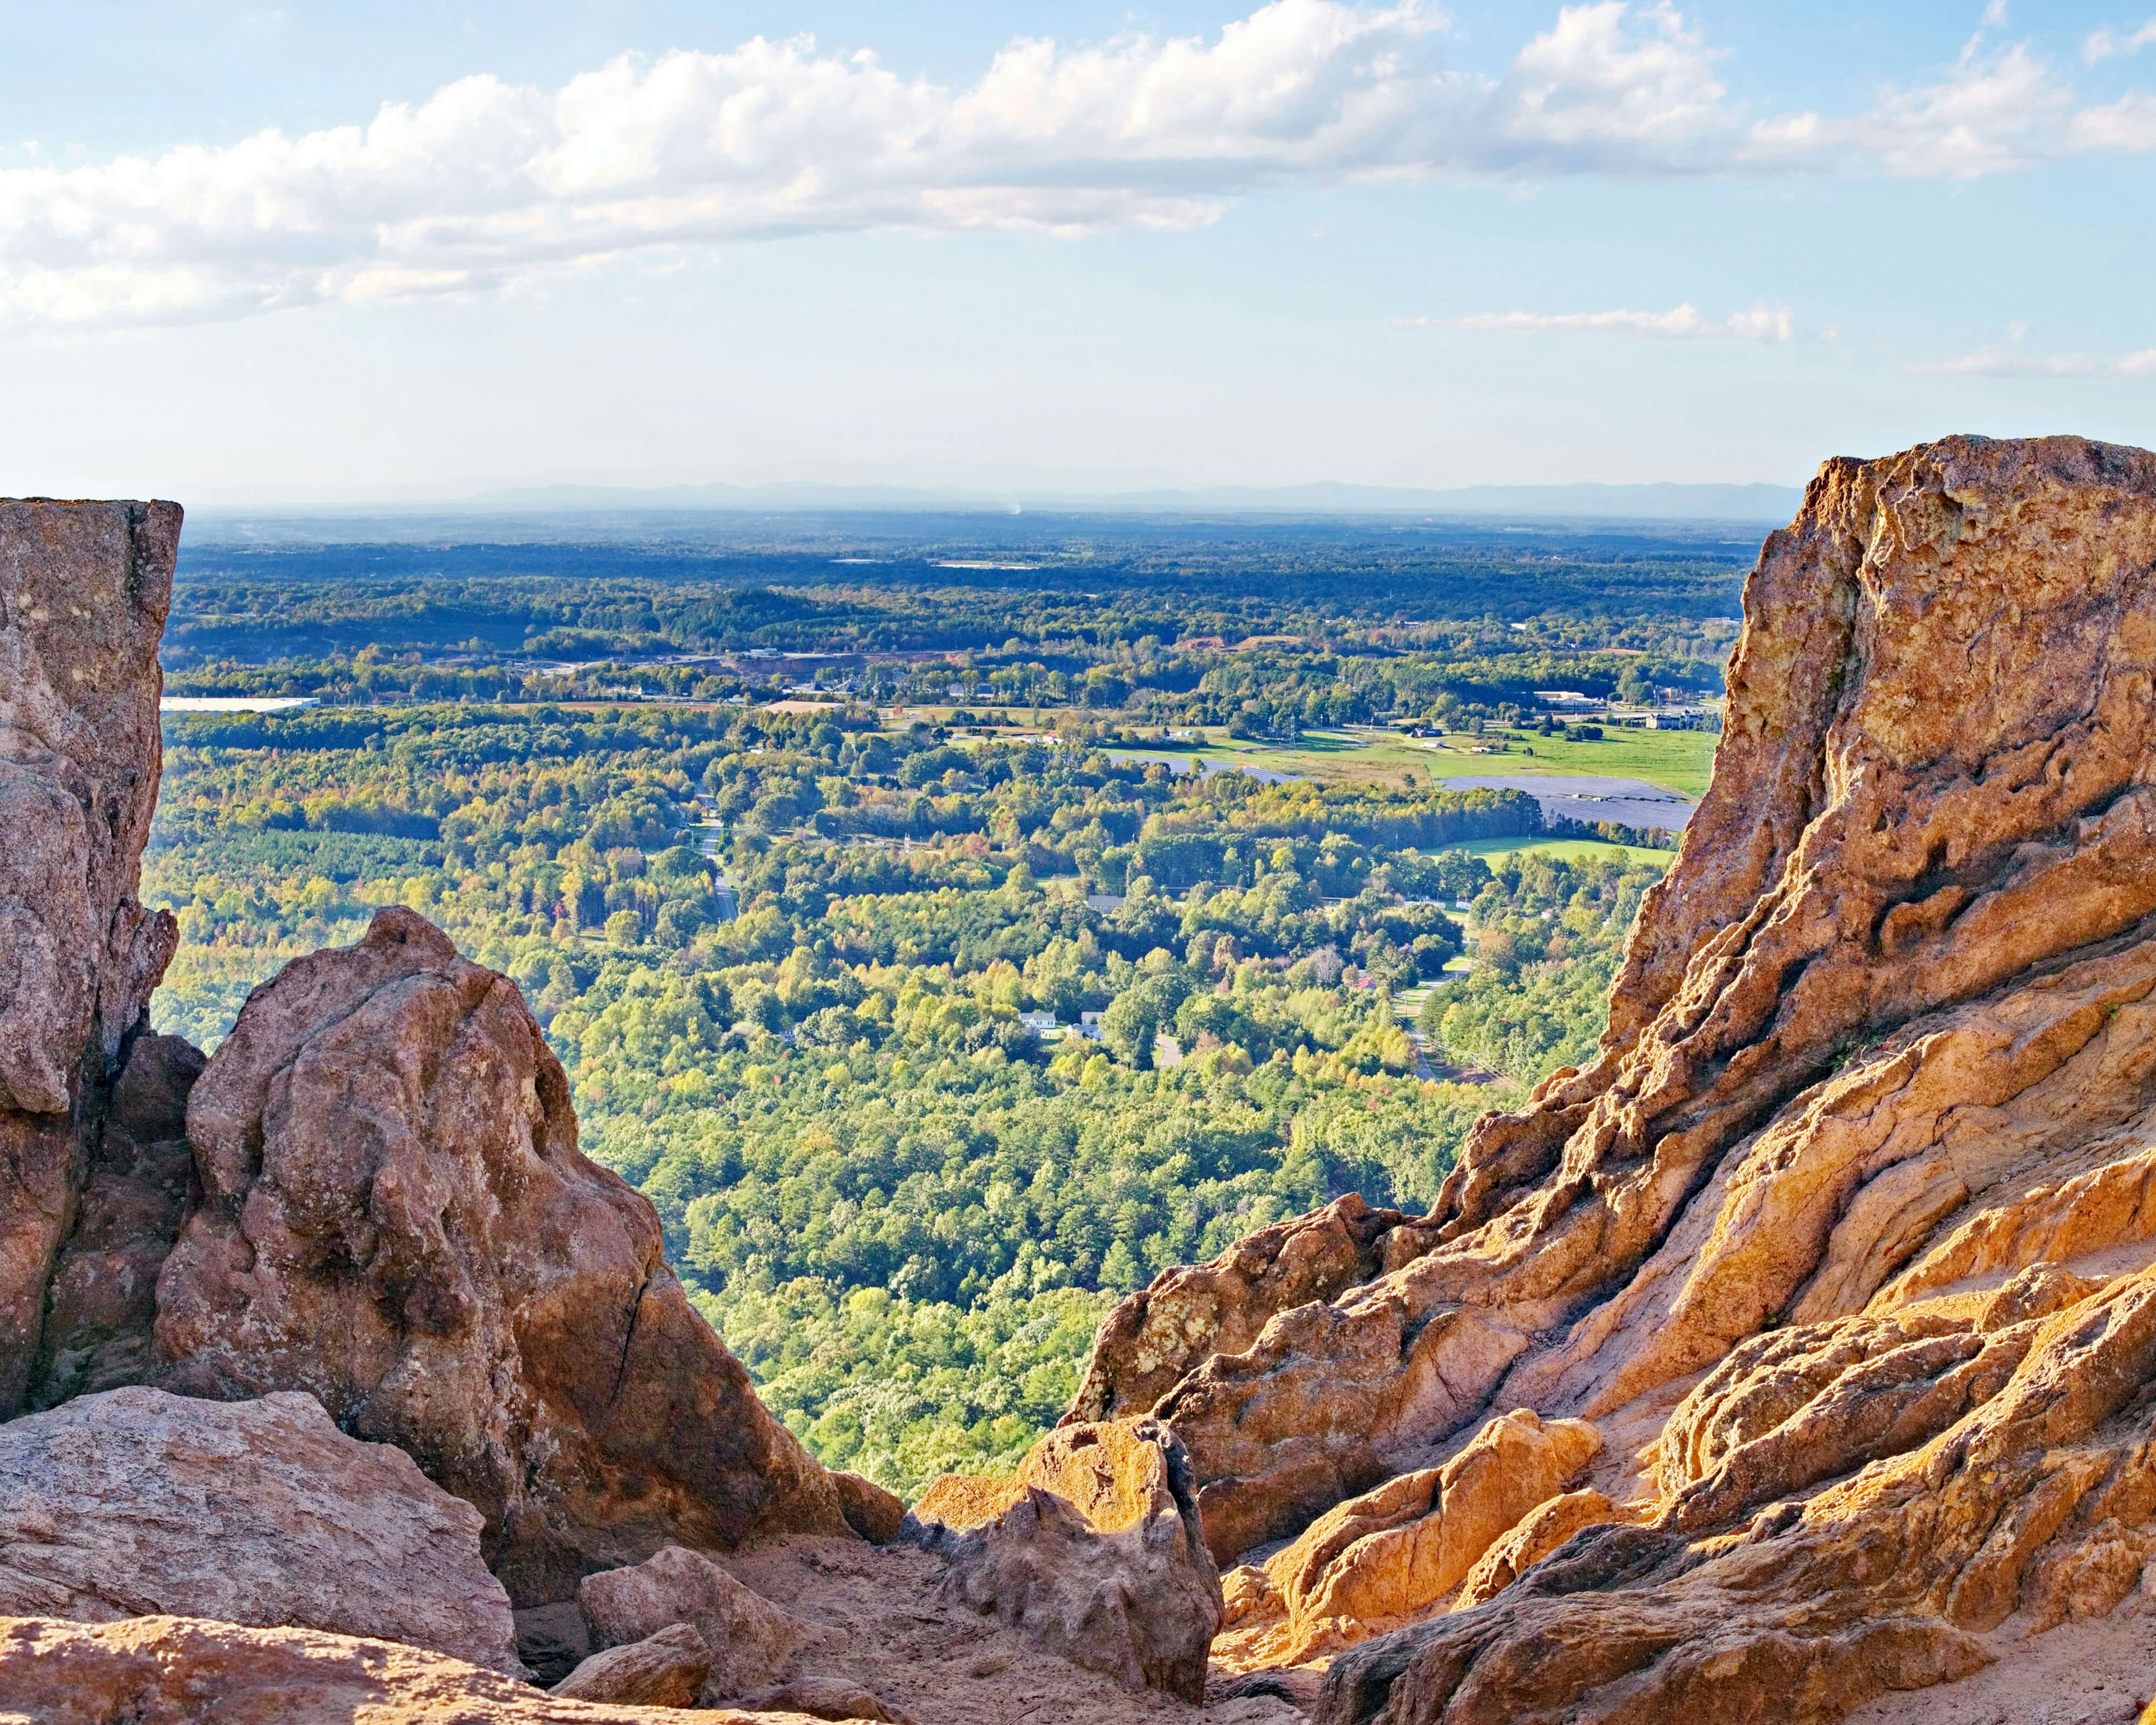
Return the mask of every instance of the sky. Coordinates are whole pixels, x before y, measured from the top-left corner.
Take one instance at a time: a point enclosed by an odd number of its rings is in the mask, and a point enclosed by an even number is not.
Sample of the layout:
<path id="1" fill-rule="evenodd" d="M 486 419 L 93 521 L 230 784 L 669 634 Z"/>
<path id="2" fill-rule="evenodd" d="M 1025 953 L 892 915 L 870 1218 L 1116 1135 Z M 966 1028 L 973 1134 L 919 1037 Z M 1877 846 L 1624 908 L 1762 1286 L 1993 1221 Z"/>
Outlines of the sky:
<path id="1" fill-rule="evenodd" d="M 1799 482 L 1826 456 L 1878 454 L 1947 432 L 2061 432 L 2156 444 L 2156 0 L 1652 4 L 1043 3 L 449 3 L 424 0 L 277 8 L 203 0 L 0 1 L 0 493 L 144 495 L 229 506 L 457 497 L 510 486 L 835 481 L 1060 491 L 1333 481 L 1420 487 L 1578 481 Z"/>

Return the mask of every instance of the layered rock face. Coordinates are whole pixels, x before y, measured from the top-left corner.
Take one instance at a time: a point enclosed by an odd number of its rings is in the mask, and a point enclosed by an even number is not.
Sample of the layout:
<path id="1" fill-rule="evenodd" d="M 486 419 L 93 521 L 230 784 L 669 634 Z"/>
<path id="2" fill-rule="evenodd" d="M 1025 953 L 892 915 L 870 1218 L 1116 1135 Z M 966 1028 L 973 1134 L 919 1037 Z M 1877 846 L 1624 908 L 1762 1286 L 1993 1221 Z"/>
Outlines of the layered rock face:
<path id="1" fill-rule="evenodd" d="M 2001 1637 L 2126 1605 L 2156 1544 L 2156 1478 L 2145 1436 L 2156 1372 L 2156 455 L 2082 441 L 1950 439 L 1878 462 L 1830 462 L 1752 575 L 1715 778 L 1670 875 L 1641 908 L 1597 1060 L 1552 1077 L 1519 1114 L 1485 1118 L 1430 1217 L 1372 1243 L 1382 1272 L 1233 1333 L 1152 1403 L 1190 1453 L 1214 1551 L 1292 1536 L 1341 1499 L 1443 1457 L 1496 1406 L 1591 1420 L 1609 1445 L 1588 1481 L 1529 1514 L 1431 1621 L 1358 1645 L 1334 1661 L 1321 1712 L 1329 1722 L 1838 1717 L 1870 1695 L 1953 1679 L 2011 1651 Z M 1152 1389 L 1159 1352 L 1132 1345 L 1143 1323 L 1110 1322 L 1090 1373 L 1087 1407 Z"/>
<path id="2" fill-rule="evenodd" d="M 670 1538 L 719 1549 L 775 1532 L 844 1532 L 837 1486 L 757 1400 L 750 1380 L 664 1266 L 660 1223 L 648 1200 L 578 1153 L 566 1078 L 512 983 L 464 959 L 424 918 L 395 908 L 380 914 L 361 944 L 300 959 L 255 993 L 191 1092 L 187 1126 L 203 1196 L 159 1274 L 156 1338 L 165 1384 L 187 1393 L 231 1398 L 305 1389 L 353 1435 L 405 1448 L 437 1481 L 482 1510 L 489 1559 L 520 1604 L 567 1598 L 583 1572 L 646 1558 Z"/>
<path id="3" fill-rule="evenodd" d="M 20 1410 L 28 1399 L 44 1327 L 45 1291 L 55 1255 L 72 1226 L 112 1074 L 177 942 L 172 917 L 145 912 L 136 895 L 160 770 L 158 642 L 167 613 L 182 511 L 168 503 L 64 503 L 0 501 L 0 1419 Z"/>

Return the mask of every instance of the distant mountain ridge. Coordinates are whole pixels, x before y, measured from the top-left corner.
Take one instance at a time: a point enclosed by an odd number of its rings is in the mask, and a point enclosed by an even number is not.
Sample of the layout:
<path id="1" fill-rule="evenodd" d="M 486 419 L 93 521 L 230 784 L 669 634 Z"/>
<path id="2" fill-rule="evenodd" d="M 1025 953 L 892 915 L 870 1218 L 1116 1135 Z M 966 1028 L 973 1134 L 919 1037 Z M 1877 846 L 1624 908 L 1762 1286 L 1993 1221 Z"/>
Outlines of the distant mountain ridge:
<path id="1" fill-rule="evenodd" d="M 1628 521 L 1720 521 L 1779 524 L 1792 517 L 1802 500 L 1801 488 L 1767 484 L 1607 484 L 1587 482 L 1540 485 L 1486 485 L 1430 490 L 1323 482 L 1288 486 L 1222 486 L 1109 492 L 784 482 L 751 486 L 718 484 L 644 488 L 567 485 L 498 490 L 466 498 L 421 502 L 326 504 L 273 513 L 465 516 L 650 511 L 829 512 L 855 510 L 1124 514 L 1258 514 L 1305 516 L 1409 516 Z M 228 507 L 208 511 L 218 516 L 265 513 Z"/>

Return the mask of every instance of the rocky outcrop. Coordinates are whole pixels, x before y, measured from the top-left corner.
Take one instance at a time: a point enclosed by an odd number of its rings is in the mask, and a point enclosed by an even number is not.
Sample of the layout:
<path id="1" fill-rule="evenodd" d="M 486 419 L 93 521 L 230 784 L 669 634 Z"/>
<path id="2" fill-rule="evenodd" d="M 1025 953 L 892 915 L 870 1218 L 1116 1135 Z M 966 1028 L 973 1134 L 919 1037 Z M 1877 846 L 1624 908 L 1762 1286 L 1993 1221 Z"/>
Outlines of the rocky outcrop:
<path id="1" fill-rule="evenodd" d="M 1594 1426 L 1577 1420 L 1541 1420 L 1531 1409 L 1520 1409 L 1491 1420 L 1443 1467 L 1405 1473 L 1329 1511 L 1264 1566 L 1262 1583 L 1239 1612 L 1246 1631 L 1245 1662 L 1291 1663 L 1368 1639 L 1378 1627 L 1426 1614 L 1459 1589 L 1486 1553 L 1527 1517 L 1561 1495 L 1603 1447 Z"/>
<path id="2" fill-rule="evenodd" d="M 290 1393 L 231 1405 L 188 1399 L 133 1387 L 88 1397 L 0 1425 L 0 1615 L 102 1621 L 141 1615 L 175 1615 L 269 1627 L 288 1625 L 403 1641 L 520 1676 L 508 1598 L 480 1558 L 478 1512 L 427 1481 L 400 1450 L 346 1437 L 310 1397 Z"/>
<path id="3" fill-rule="evenodd" d="M 704 1554 L 670 1545 L 643 1563 L 588 1576 L 579 1589 L 578 1599 L 598 1647 L 610 1649 L 643 1642 L 674 1625 L 686 1625 L 700 1635 L 711 1655 L 703 1693 L 712 1704 L 770 1684 L 785 1674 L 797 1653 L 820 1640 L 819 1627 L 766 1600 Z"/>
<path id="4" fill-rule="evenodd" d="M 145 912 L 136 894 L 161 768 L 157 649 L 167 613 L 182 511 L 172 503 L 69 503 L 0 501 L 0 1419 L 26 1405 L 41 1347 L 53 1260 L 71 1229 L 113 1073 L 175 947 L 177 929 L 169 914 Z"/>
<path id="5" fill-rule="evenodd" d="M 937 1542 L 950 1556 L 946 1594 L 1010 1626 L 1032 1643 L 1088 1669 L 1106 1672 L 1131 1689 L 1152 1687 L 1195 1702 L 1204 1697 L 1209 1650 L 1224 1611 L 1218 1575 L 1200 1535 L 1186 1460 L 1172 1435 L 1152 1420 L 1064 1425 L 1034 1450 L 1021 1469 L 1017 1501 L 984 1526 Z"/>
<path id="6" fill-rule="evenodd" d="M 694 1308 L 662 1260 L 660 1224 L 648 1200 L 578 1153 L 566 1078 L 512 983 L 459 957 L 446 937 L 413 911 L 383 911 L 359 945 L 299 959 L 254 993 L 192 1091 L 186 1117 L 203 1198 L 159 1274 L 156 1339 L 165 1383 L 191 1394 L 235 1398 L 302 1388 L 355 1435 L 405 1448 L 433 1479 L 482 1510 L 488 1559 L 521 1604 L 567 1598 L 585 1571 L 645 1558 L 670 1538 L 721 1549 L 774 1531 L 843 1532 L 846 1526 L 833 1479 L 762 1406 L 746 1373 Z"/>
<path id="7" fill-rule="evenodd" d="M 812 1725 L 806 1715 L 726 1709 L 685 1714 L 556 1697 L 483 1668 L 408 1645 L 298 1629 L 259 1629 L 159 1615 L 95 1626 L 38 1618 L 0 1619 L 0 1715 L 52 1725 L 100 1725 L 121 1720 L 160 1725 L 213 1720 L 218 1725 L 654 1725 L 676 1717 L 685 1725 Z"/>
<path id="8" fill-rule="evenodd" d="M 1485 1117 L 1424 1226 L 1388 1234 L 1380 1271 L 1300 1307 L 1271 1307 L 1254 1341 L 1195 1363 L 1152 1406 L 1187 1445 L 1216 1552 L 1294 1535 L 1340 1501 L 1421 1466 L 1497 1406 L 1592 1420 L 1610 1445 L 1584 1486 L 1523 1519 L 1452 1611 L 1357 1645 L 1333 1661 L 1319 1714 L 1330 1723 L 1771 1717 L 1809 1722 L 2014 1655 L 2003 1634 L 2103 1615 L 2131 1597 L 2156 1540 L 2146 1429 L 2156 1365 L 2156 455 L 2082 441 L 1949 439 L 1878 462 L 1830 462 L 1751 577 L 1713 784 L 1633 929 L 1598 1058 L 1546 1081 L 1519 1114 Z M 1093 1401 L 1153 1389 L 1140 1366 L 1096 1353 Z"/>
<path id="9" fill-rule="evenodd" d="M 834 1471 L 831 1476 L 844 1522 L 856 1534 L 876 1545 L 887 1544 L 899 1536 L 906 1511 L 903 1501 L 892 1492 L 860 1475 L 849 1471 Z"/>
<path id="10" fill-rule="evenodd" d="M 552 1688 L 555 1695 L 568 1698 L 686 1709 L 694 1707 L 703 1692 L 712 1665 L 711 1654 L 701 1632 L 687 1623 L 677 1623 L 643 1640 L 607 1649 L 587 1658 Z"/>
<path id="11" fill-rule="evenodd" d="M 1394 1210 L 1373 1209 L 1352 1193 L 1317 1212 L 1279 1222 L 1240 1240 L 1209 1266 L 1174 1268 L 1117 1304 L 1098 1331 L 1082 1384 L 1064 1425 L 1142 1416 L 1190 1370 L 1213 1354 L 1235 1354 L 1252 1345 L 1275 1313 L 1327 1299 L 1388 1266 L 1386 1250 L 1413 1255 L 1419 1220 Z"/>

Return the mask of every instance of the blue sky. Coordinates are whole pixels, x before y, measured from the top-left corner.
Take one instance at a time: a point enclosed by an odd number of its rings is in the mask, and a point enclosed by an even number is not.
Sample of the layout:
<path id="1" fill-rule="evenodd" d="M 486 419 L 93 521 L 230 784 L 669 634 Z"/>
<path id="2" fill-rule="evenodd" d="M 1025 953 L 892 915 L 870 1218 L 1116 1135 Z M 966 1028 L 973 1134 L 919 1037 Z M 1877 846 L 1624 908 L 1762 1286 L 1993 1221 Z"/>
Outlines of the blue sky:
<path id="1" fill-rule="evenodd" d="M 1163 485 L 1799 480 L 1826 454 L 1880 453 L 1945 431 L 2054 431 L 2156 443 L 2150 189 L 2156 158 L 2156 0 L 2125 4 L 1671 5 L 1110 5 L 382 4 L 293 8 L 88 0 L 0 13 L 0 491 L 170 495 L 203 503 L 454 495 L 503 485 L 821 480 L 1081 490 Z"/>

